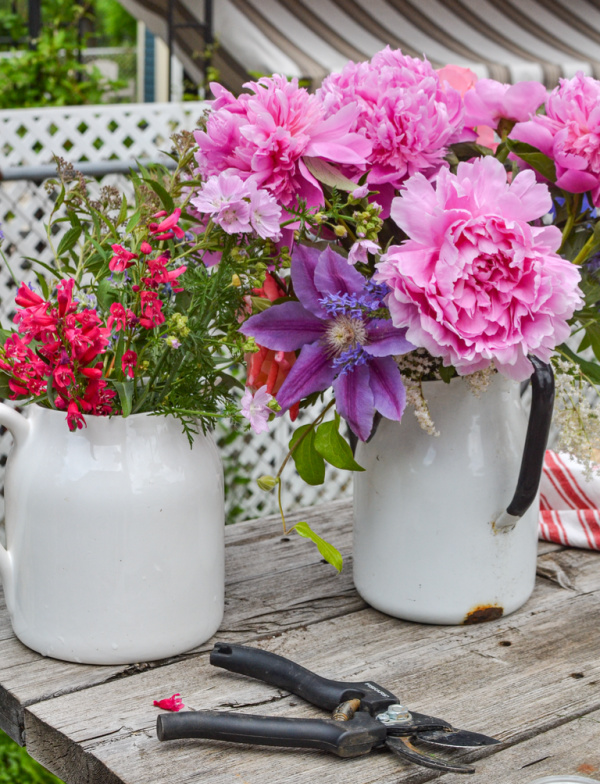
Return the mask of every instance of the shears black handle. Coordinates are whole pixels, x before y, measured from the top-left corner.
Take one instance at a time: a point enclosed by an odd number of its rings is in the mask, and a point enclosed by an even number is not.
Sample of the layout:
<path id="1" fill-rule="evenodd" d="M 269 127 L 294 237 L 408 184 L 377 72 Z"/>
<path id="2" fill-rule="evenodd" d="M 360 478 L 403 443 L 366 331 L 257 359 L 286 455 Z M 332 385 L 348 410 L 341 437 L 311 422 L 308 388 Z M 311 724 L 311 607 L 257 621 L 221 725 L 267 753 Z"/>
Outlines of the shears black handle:
<path id="1" fill-rule="evenodd" d="M 331 719 L 299 719 L 280 717 L 269 717 L 235 713 L 208 711 L 187 711 L 179 713 L 159 715 L 157 719 L 157 734 L 160 741 L 188 738 L 200 738 L 261 745 L 319 749 L 333 753 L 342 758 L 349 758 L 367 754 L 373 747 L 384 745 L 387 735 L 385 727 L 367 714 L 357 714 L 352 721 L 338 721 Z"/>
<path id="2" fill-rule="evenodd" d="M 361 703 L 360 710 L 375 716 L 399 701 L 396 696 L 383 687 L 373 682 L 342 682 L 324 678 L 283 657 L 267 651 L 235 644 L 216 643 L 210 655 L 210 663 L 215 666 L 254 678 L 297 695 L 312 704 L 325 710 L 332 711 L 342 703 L 352 699 L 360 699 Z"/>

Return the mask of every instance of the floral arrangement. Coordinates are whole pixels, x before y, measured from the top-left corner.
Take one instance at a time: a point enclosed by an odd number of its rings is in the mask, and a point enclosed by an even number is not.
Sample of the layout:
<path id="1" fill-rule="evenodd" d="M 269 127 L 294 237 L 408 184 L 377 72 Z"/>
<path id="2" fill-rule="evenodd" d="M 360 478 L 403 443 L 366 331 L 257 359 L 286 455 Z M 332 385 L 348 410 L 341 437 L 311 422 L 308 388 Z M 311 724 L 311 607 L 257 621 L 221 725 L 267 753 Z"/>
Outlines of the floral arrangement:
<path id="1" fill-rule="evenodd" d="M 8 395 L 64 410 L 71 429 L 84 426 L 86 416 L 148 412 L 177 414 L 186 428 L 241 411 L 256 432 L 267 431 L 273 418 L 321 403 L 312 422 L 297 427 L 278 475 L 260 477 L 261 488 L 281 490 L 280 473 L 291 458 L 304 480 L 315 485 L 324 481 L 325 464 L 359 471 L 348 438 L 368 439 L 379 416 L 398 421 L 411 406 L 425 430 L 437 432 L 427 410 L 425 381 L 463 376 L 479 391 L 497 371 L 519 382 L 531 376 L 531 355 L 554 365 L 560 400 L 556 410 L 570 451 L 591 464 L 600 435 L 597 413 L 584 402 L 589 387 L 600 383 L 600 221 L 600 81 L 578 74 L 550 92 L 534 81 L 507 86 L 452 65 L 436 71 L 428 62 L 387 48 L 367 62 L 352 63 L 326 78 L 314 95 L 282 75 L 259 79 L 238 96 L 213 83 L 213 104 L 194 136 L 176 136 L 175 172 L 143 170 L 132 177 L 137 199 L 131 204 L 114 192 L 105 192 L 99 204 L 88 197 L 85 183 L 62 165 L 57 183 L 56 210 L 64 204 L 71 227 L 57 248 L 55 264 L 38 276 L 39 291 L 20 285 L 14 329 L 3 332 L 0 366 Z M 293 528 L 316 543 L 326 559 L 341 568 L 340 554 L 301 522 Z M 246 390 L 236 404 L 234 367 L 246 357 Z"/>
<path id="2" fill-rule="evenodd" d="M 580 74 L 548 92 L 540 83 L 501 84 L 452 65 L 436 72 L 427 61 L 410 57 L 387 47 L 368 62 L 352 63 L 326 78 L 314 95 L 281 76 L 260 79 L 236 97 L 219 85 L 211 85 L 215 98 L 204 127 L 196 132 L 198 172 L 204 183 L 192 203 L 244 248 L 252 209 L 258 193 L 270 195 L 270 213 L 262 225 L 267 265 L 251 295 L 241 332 L 248 338 L 249 370 L 242 411 L 258 433 L 275 417 L 319 402 L 328 389 L 334 392 L 312 421 L 295 430 L 288 456 L 307 483 L 323 482 L 325 462 L 359 471 L 340 423 L 345 420 L 354 438 L 368 440 L 378 415 L 400 421 L 408 401 L 425 429 L 436 432 L 427 410 L 425 381 L 463 376 L 479 391 L 494 372 L 522 382 L 532 374 L 531 356 L 553 363 L 561 396 L 557 416 L 587 418 L 568 429 L 571 449 L 589 460 L 599 431 L 595 410 L 579 405 L 587 387 L 600 382 L 599 268 L 600 230 L 596 210 L 600 203 L 600 82 Z M 264 489 L 281 488 L 280 473 L 258 480 Z M 328 560 L 340 565 L 339 554 L 317 542 Z"/>
<path id="3" fill-rule="evenodd" d="M 16 308 L 12 328 L 1 330 L 0 381 L 3 396 L 25 403 L 32 402 L 63 411 L 70 430 L 82 429 L 88 416 L 128 415 L 143 412 L 178 416 L 189 438 L 223 416 L 238 417 L 238 403 L 232 390 L 239 384 L 229 373 L 230 366 L 243 360 L 243 338 L 237 331 L 238 317 L 245 303 L 237 274 L 244 266 L 234 254 L 224 254 L 220 266 L 210 269 L 202 259 L 220 239 L 186 212 L 193 193 L 193 138 L 183 135 L 176 137 L 175 170 L 159 167 L 130 174 L 135 197 L 130 201 L 114 187 L 103 187 L 97 199 L 91 198 L 89 184 L 64 161 L 58 160 L 58 177 L 47 185 L 55 200 L 47 226 L 48 242 L 55 252 L 51 266 L 34 258 L 38 285 L 17 281 Z M 66 222 L 69 227 L 54 250 L 53 237 L 57 222 Z"/>

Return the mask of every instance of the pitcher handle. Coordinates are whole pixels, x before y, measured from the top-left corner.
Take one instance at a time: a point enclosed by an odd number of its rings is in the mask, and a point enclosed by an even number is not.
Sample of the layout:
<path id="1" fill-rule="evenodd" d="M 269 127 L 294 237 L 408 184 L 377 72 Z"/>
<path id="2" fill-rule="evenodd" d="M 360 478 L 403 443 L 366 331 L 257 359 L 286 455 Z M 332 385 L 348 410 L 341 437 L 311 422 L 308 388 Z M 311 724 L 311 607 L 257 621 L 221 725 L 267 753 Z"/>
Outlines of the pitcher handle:
<path id="1" fill-rule="evenodd" d="M 15 445 L 18 445 L 24 441 L 27 435 L 30 426 L 28 420 L 18 412 L 5 404 L 0 402 L 0 425 L 7 427 L 14 437 Z M 10 553 L 0 544 L 0 576 L 4 585 L 6 601 L 9 607 L 12 605 L 12 561 Z"/>
<path id="2" fill-rule="evenodd" d="M 13 435 L 16 444 L 20 444 L 25 438 L 29 430 L 29 423 L 27 419 L 17 411 L 3 403 L 0 403 L 0 425 L 5 426 Z"/>
<path id="3" fill-rule="evenodd" d="M 506 531 L 513 528 L 535 500 L 541 479 L 545 455 L 551 424 L 555 392 L 553 371 L 551 365 L 533 356 L 529 356 L 535 370 L 531 376 L 532 392 L 532 399 L 523 455 L 516 490 L 512 500 L 506 509 L 495 522 L 494 529 Z"/>

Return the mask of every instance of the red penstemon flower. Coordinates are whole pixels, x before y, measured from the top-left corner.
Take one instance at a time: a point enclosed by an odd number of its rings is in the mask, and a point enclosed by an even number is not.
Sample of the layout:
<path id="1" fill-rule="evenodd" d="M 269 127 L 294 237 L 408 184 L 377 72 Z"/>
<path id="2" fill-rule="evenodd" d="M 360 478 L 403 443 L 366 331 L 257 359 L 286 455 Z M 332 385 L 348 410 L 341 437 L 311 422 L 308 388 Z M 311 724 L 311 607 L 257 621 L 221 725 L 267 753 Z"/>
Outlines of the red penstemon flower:
<path id="1" fill-rule="evenodd" d="M 113 244 L 111 247 L 114 253 L 113 257 L 109 260 L 109 269 L 113 272 L 122 272 L 134 265 L 135 261 L 134 260 L 138 258 L 138 255 L 129 251 L 118 244 Z"/>
<path id="2" fill-rule="evenodd" d="M 137 353 L 132 350 L 128 350 L 122 355 L 121 365 L 124 375 L 130 378 L 134 378 L 134 369 L 137 364 Z"/>

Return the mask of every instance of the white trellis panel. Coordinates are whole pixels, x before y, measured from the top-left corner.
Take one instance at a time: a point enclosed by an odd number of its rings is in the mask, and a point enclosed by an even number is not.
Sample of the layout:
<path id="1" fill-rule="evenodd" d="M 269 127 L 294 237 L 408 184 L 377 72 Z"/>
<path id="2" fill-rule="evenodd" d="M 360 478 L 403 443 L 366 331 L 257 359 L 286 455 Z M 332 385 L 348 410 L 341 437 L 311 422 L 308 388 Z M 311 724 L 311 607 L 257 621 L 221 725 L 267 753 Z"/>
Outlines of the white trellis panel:
<path id="1" fill-rule="evenodd" d="M 202 102 L 152 104 L 121 104 L 96 106 L 10 110 L 0 111 L 0 168 L 51 164 L 55 155 L 72 163 L 114 160 L 162 160 L 161 150 L 171 150 L 170 136 L 176 131 L 193 130 L 206 107 Z M 229 520 L 255 517 L 277 511 L 276 493 L 266 494 L 257 487 L 256 480 L 261 474 L 274 474 L 287 452 L 287 445 L 296 426 L 310 421 L 318 412 L 306 412 L 293 426 L 286 415 L 274 423 L 269 434 L 244 433 L 222 449 L 226 475 L 228 516 Z M 0 225 L 4 234 L 2 247 L 17 279 L 29 281 L 33 278 L 30 262 L 23 257 L 33 257 L 49 263 L 53 259 L 44 224 L 52 208 L 52 201 L 43 184 L 23 180 L 0 182 Z M 337 499 L 350 492 L 351 474 L 328 467 L 324 486 L 311 487 L 301 482 L 290 464 L 283 475 L 283 501 L 287 510 L 321 501 Z M 0 267 L 0 317 L 6 326 L 14 308 L 15 286 L 7 269 Z M 0 436 L 0 487 L 3 483 L 3 467 L 12 438 L 6 433 Z M 107 175 L 97 186 L 111 184 L 126 190 L 128 181 L 123 175 Z M 56 248 L 67 226 L 60 223 L 52 241 Z M 3 511 L 0 497 L 0 516 Z"/>
<path id="2" fill-rule="evenodd" d="M 193 130 L 207 105 L 202 101 L 178 103 L 120 104 L 76 107 L 9 110 L 0 111 L 1 169 L 8 166 L 46 164 L 52 162 L 52 155 L 58 155 L 72 162 L 135 159 L 160 159 L 160 150 L 170 150 L 169 138 L 174 131 Z"/>

